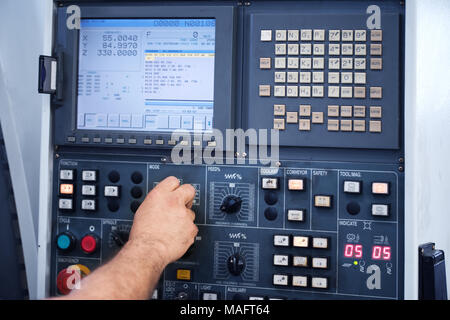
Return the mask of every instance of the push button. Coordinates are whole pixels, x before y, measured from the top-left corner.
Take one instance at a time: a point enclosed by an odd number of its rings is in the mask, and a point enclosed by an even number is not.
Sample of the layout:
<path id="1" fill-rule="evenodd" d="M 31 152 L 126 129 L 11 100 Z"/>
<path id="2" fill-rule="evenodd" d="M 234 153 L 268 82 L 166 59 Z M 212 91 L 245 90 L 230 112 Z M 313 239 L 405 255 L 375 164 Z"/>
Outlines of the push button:
<path id="1" fill-rule="evenodd" d="M 308 267 L 308 257 L 306 256 L 294 256 L 293 259 L 293 266 L 296 267 Z"/>
<path id="2" fill-rule="evenodd" d="M 278 178 L 262 178 L 262 189 L 278 189 Z"/>
<path id="3" fill-rule="evenodd" d="M 308 285 L 308 277 L 306 276 L 293 276 L 292 279 L 292 286 L 297 287 L 307 287 Z"/>
<path id="4" fill-rule="evenodd" d="M 276 266 L 289 266 L 289 256 L 287 255 L 274 255 L 273 258 L 273 265 Z"/>
<path id="5" fill-rule="evenodd" d="M 289 236 L 287 235 L 274 235 L 274 246 L 278 246 L 287 247 L 290 245 Z"/>
<path id="6" fill-rule="evenodd" d="M 315 207 L 330 208 L 331 206 L 331 196 L 321 195 L 315 195 L 314 199 L 314 203 Z"/>
<path id="7" fill-rule="evenodd" d="M 63 169 L 65 170 L 60 170 L 60 180 L 74 181 L 74 170 L 70 169 Z"/>
<path id="8" fill-rule="evenodd" d="M 303 191 L 304 189 L 304 179 L 288 179 L 288 190 L 295 191 Z"/>
<path id="9" fill-rule="evenodd" d="M 389 193 L 389 183 L 387 182 L 373 182 L 372 185 L 372 194 L 384 195 L 388 195 Z"/>
<path id="10" fill-rule="evenodd" d="M 322 249 L 328 249 L 328 238 L 322 237 L 314 237 L 313 240 L 313 248 Z"/>
<path id="11" fill-rule="evenodd" d="M 82 195 L 85 196 L 96 196 L 96 186 L 94 185 L 83 185 L 82 188 Z"/>
<path id="12" fill-rule="evenodd" d="M 74 185 L 72 184 L 60 184 L 60 195 L 68 195 L 72 196 L 74 193 Z"/>
<path id="13" fill-rule="evenodd" d="M 218 296 L 217 293 L 208 292 L 204 292 L 202 295 L 202 300 L 218 300 Z"/>
<path id="14" fill-rule="evenodd" d="M 294 236 L 293 239 L 293 246 L 296 247 L 307 248 L 309 245 L 309 237 L 307 236 Z"/>
<path id="15" fill-rule="evenodd" d="M 273 285 L 283 286 L 287 286 L 288 284 L 288 277 L 287 275 L 275 274 L 273 276 Z"/>
<path id="16" fill-rule="evenodd" d="M 361 193 L 361 182 L 357 181 L 344 181 L 344 192 L 347 193 L 354 193 L 358 194 Z"/>
<path id="17" fill-rule="evenodd" d="M 295 210 L 291 209 L 289 210 L 288 211 L 288 221 L 295 221 L 300 222 L 304 221 L 304 216 L 305 210 L 301 209 L 302 210 Z"/>
<path id="18" fill-rule="evenodd" d="M 319 257 L 313 257 L 312 260 L 312 267 L 316 269 L 327 269 L 328 267 L 328 260 L 327 258 Z"/>
<path id="19" fill-rule="evenodd" d="M 104 196 L 107 197 L 112 197 L 116 198 L 120 197 L 120 187 L 118 186 L 105 186 L 104 191 Z"/>
<path id="20" fill-rule="evenodd" d="M 328 279 L 323 277 L 313 277 L 311 282 L 311 286 L 314 288 L 327 289 L 328 287 Z"/>
<path id="21" fill-rule="evenodd" d="M 83 170 L 82 173 L 82 181 L 84 181 L 95 182 L 97 179 L 97 175 L 95 170 Z"/>
<path id="22" fill-rule="evenodd" d="M 59 199 L 59 201 L 58 206 L 60 210 L 73 210 L 73 200 L 71 199 Z"/>
<path id="23" fill-rule="evenodd" d="M 96 209 L 96 202 L 95 200 L 87 199 L 83 199 L 81 203 L 81 209 L 87 211 L 95 211 Z"/>
<path id="24" fill-rule="evenodd" d="M 385 217 L 389 216 L 389 205 L 385 204 L 372 204 L 372 216 L 378 216 Z"/>
<path id="25" fill-rule="evenodd" d="M 97 237 L 93 235 L 87 235 L 83 237 L 81 241 L 81 249 L 87 254 L 91 254 L 95 252 L 97 248 Z"/>
<path id="26" fill-rule="evenodd" d="M 71 251 L 74 247 L 76 243 L 76 240 L 72 233 L 68 232 L 65 232 L 58 235 L 56 240 L 57 248 L 62 251 L 67 252 Z"/>
<path id="27" fill-rule="evenodd" d="M 177 269 L 176 274 L 176 276 L 177 280 L 181 280 L 190 281 L 192 276 L 191 271 L 190 269 Z"/>

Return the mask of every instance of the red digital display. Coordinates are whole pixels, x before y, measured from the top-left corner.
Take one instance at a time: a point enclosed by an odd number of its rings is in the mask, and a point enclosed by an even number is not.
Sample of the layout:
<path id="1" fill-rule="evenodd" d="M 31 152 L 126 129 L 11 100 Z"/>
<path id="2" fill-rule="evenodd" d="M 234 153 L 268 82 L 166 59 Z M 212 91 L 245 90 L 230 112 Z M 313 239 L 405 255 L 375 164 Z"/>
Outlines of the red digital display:
<path id="1" fill-rule="evenodd" d="M 375 260 L 390 260 L 391 258 L 391 247 L 389 246 L 382 246 L 376 245 L 372 247 L 372 259 Z M 362 258 L 363 256 L 363 246 L 360 244 L 346 244 L 344 248 L 344 256 L 347 258 Z"/>

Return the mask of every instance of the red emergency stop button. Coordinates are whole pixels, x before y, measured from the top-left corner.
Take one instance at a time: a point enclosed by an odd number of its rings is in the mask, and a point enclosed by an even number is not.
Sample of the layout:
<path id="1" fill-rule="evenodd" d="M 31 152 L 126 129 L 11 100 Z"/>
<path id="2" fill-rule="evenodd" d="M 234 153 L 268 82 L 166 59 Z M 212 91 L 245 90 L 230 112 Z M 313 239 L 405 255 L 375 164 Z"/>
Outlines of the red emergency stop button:
<path id="1" fill-rule="evenodd" d="M 95 252 L 97 248 L 97 237 L 93 235 L 87 235 L 83 237 L 81 241 L 81 248 L 85 253 L 90 254 Z"/>
<path id="2" fill-rule="evenodd" d="M 75 265 L 72 265 L 62 270 L 58 273 L 57 280 L 57 287 L 60 294 L 66 295 L 70 293 L 74 289 L 79 288 L 80 283 L 81 279 L 90 273 L 90 269 L 83 265 L 79 264 Z"/>

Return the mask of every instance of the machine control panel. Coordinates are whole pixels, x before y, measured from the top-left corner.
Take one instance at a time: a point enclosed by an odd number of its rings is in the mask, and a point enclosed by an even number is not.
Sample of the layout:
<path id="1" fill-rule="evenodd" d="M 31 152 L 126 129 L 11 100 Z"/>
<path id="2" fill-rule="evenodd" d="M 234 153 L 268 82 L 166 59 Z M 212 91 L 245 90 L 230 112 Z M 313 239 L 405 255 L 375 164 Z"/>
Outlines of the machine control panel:
<path id="1" fill-rule="evenodd" d="M 403 78 L 404 4 L 398 0 L 368 2 L 364 1 L 207 1 L 162 3 L 149 0 L 124 4 L 105 1 L 92 3 L 58 0 L 54 52 L 60 58 L 58 89 L 52 101 L 55 153 L 52 192 L 52 227 L 49 278 L 50 295 L 66 295 L 72 289 L 67 280 L 74 271 L 83 278 L 113 257 L 128 240 L 134 215 L 148 193 L 167 176 L 176 176 L 182 184 L 192 184 L 196 190 L 192 208 L 199 231 L 194 243 L 182 258 L 165 268 L 152 299 L 242 300 L 315 299 L 402 299 L 404 295 L 404 205 Z M 236 140 L 224 147 L 222 139 L 228 129 L 246 131 L 244 150 L 235 151 Z M 82 15 L 79 30 L 67 28 L 67 5 L 79 5 Z M 253 161 L 251 150 L 255 147 L 270 147 L 275 161 Z M 172 151 L 189 146 L 190 161 L 176 161 Z M 271 130 L 271 141 L 261 140 L 263 133 Z M 271 157 L 260 150 L 256 158 L 266 160 Z"/>

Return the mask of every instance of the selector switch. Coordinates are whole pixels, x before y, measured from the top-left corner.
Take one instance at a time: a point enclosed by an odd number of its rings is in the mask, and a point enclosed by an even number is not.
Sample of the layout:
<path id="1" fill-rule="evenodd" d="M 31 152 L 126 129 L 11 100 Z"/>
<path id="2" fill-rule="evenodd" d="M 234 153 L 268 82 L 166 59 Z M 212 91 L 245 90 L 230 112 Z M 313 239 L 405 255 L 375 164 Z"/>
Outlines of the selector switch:
<path id="1" fill-rule="evenodd" d="M 230 273 L 235 276 L 238 276 L 244 271 L 245 267 L 245 260 L 240 254 L 236 253 L 234 254 L 228 258 L 227 262 L 227 266 Z"/>
<path id="2" fill-rule="evenodd" d="M 104 189 L 104 196 L 107 197 L 116 198 L 120 197 L 120 186 L 105 186 Z"/>
<path id="3" fill-rule="evenodd" d="M 229 214 L 236 213 L 237 213 L 241 210 L 242 200 L 240 197 L 233 195 L 229 195 L 224 198 L 220 207 L 221 211 Z"/>

